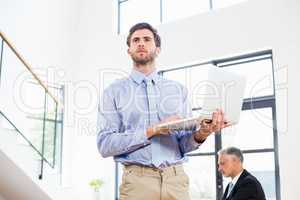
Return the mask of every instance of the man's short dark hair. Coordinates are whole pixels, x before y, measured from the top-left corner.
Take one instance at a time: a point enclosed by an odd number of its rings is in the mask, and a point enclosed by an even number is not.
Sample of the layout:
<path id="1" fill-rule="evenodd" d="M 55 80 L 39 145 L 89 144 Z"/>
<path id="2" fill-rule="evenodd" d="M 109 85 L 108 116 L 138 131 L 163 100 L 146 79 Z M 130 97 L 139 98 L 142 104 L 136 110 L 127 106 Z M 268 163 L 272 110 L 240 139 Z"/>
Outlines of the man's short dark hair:
<path id="1" fill-rule="evenodd" d="M 153 34 L 156 47 L 161 47 L 161 39 L 159 35 L 158 34 L 157 30 L 150 25 L 150 24 L 143 22 L 142 23 L 138 23 L 131 27 L 129 31 L 129 35 L 127 37 L 127 43 L 128 47 L 130 47 L 130 43 L 131 37 L 134 32 L 138 30 L 145 29 L 146 29 L 150 30 Z"/>
<path id="2" fill-rule="evenodd" d="M 221 154 L 231 155 L 235 155 L 242 163 L 244 159 L 244 158 L 241 150 L 235 147 L 228 147 L 224 149 L 223 149 L 218 152 L 219 156 Z"/>

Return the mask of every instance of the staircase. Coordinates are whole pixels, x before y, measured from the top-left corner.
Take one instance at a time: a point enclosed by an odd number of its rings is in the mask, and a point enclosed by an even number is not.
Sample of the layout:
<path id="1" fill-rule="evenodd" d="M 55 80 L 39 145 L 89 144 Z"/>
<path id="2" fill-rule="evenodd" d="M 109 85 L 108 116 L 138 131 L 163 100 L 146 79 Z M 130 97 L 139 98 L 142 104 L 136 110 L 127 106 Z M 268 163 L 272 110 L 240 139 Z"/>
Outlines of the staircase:
<path id="1" fill-rule="evenodd" d="M 61 172 L 60 167 L 57 162 L 56 152 L 57 138 L 60 134 L 57 130 L 58 117 L 59 113 L 59 102 L 49 89 L 33 71 L 29 65 L 0 30 L 0 130 L 0 196 L 6 200 L 28 200 L 75 199 L 68 194 L 72 193 L 70 188 L 62 188 L 61 183 Z M 16 93 L 13 91 L 27 91 L 30 105 L 34 108 L 35 104 L 43 105 L 41 112 L 31 112 L 22 108 L 16 102 Z M 25 74 L 30 77 L 18 85 L 18 76 Z M 34 87 L 23 87 L 29 84 L 34 83 Z"/>

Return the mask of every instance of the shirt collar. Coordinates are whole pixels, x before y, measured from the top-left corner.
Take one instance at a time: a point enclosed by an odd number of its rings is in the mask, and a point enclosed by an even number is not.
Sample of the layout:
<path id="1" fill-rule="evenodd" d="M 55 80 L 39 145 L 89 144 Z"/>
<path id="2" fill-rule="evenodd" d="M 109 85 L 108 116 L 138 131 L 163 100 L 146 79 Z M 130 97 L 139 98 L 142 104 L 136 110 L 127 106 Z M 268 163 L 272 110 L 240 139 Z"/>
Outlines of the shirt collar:
<path id="1" fill-rule="evenodd" d="M 154 84 L 155 82 L 156 84 L 159 79 L 159 76 L 156 70 L 155 70 L 150 74 L 147 76 L 144 74 L 134 69 L 131 72 L 130 76 L 134 82 L 135 81 L 137 84 L 141 84 L 144 79 L 148 79 L 153 80 Z"/>
<path id="2" fill-rule="evenodd" d="M 233 185 L 234 186 L 238 180 L 243 171 L 243 169 L 238 175 L 233 178 L 231 182 Z"/>

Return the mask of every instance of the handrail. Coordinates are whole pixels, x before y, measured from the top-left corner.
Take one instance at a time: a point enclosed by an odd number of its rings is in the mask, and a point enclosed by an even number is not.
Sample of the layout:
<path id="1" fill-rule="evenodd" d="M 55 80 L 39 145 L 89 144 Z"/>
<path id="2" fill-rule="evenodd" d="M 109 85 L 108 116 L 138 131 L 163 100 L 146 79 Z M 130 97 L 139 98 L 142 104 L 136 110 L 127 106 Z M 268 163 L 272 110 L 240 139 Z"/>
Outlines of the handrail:
<path id="1" fill-rule="evenodd" d="M 0 29 L 1 45 L 1 57 L 0 64 L 2 64 L 3 43 L 4 44 L 6 44 L 9 48 L 19 60 L 23 64 L 33 77 L 33 81 L 34 79 L 38 85 L 42 86 L 44 96 L 44 111 L 42 137 L 42 149 L 40 153 L 40 151 L 21 131 L 21 129 L 18 129 L 16 125 L 0 110 L 0 115 L 4 117 L 25 140 L 33 149 L 35 151 L 36 151 L 41 158 L 41 169 L 39 177 L 39 179 L 43 179 L 44 162 L 46 162 L 50 167 L 54 168 L 55 164 L 55 158 L 56 134 L 56 130 L 57 112 L 58 106 L 62 108 L 63 108 L 63 106 L 60 100 L 51 93 L 47 85 L 39 78 L 37 74 L 33 72 L 33 68 L 28 64 L 22 56 L 12 44 Z M 47 96 L 48 94 L 50 98 L 52 98 L 55 104 L 55 118 L 54 139 L 53 156 L 53 160 L 51 164 L 45 154 L 45 145 L 46 121 L 46 102 Z"/>
<path id="2" fill-rule="evenodd" d="M 7 121 L 15 130 L 16 131 L 21 135 L 24 140 L 28 143 L 30 147 L 34 149 L 34 150 L 41 158 L 41 159 L 47 163 L 48 163 L 49 166 L 53 166 L 51 164 L 42 154 L 24 135 L 15 125 L 4 113 L 0 111 L 0 116 L 4 117 Z"/>
<path id="3" fill-rule="evenodd" d="M 31 67 L 25 60 L 12 44 L 9 40 L 0 29 L 0 35 L 5 42 L 15 54 L 19 59 L 25 66 L 33 76 L 38 82 L 45 90 L 53 99 L 57 104 L 58 105 L 62 106 L 62 104 L 57 99 L 49 90 L 48 88 L 43 82 L 33 71 Z"/>

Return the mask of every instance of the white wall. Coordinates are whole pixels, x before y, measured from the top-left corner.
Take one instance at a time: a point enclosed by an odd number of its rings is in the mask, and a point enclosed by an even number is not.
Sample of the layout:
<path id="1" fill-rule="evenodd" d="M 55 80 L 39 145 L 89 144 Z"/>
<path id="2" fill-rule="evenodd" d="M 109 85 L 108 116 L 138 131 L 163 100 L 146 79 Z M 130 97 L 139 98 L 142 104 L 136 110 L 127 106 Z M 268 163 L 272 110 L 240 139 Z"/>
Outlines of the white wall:
<path id="1" fill-rule="evenodd" d="M 1 193 L 0 195 L 0 200 L 5 200 L 4 197 L 1 196 Z"/>
<path id="2" fill-rule="evenodd" d="M 90 0 L 82 3 L 79 16 L 78 36 L 77 40 L 79 64 L 80 67 L 76 68 L 76 73 L 73 77 L 73 87 L 71 93 L 71 99 L 76 99 L 76 102 L 69 102 L 72 108 L 73 113 L 69 113 L 70 122 L 73 122 L 73 130 L 72 134 L 73 139 L 72 162 L 72 181 L 74 186 L 80 192 L 78 195 L 79 199 L 85 199 L 91 195 L 91 191 L 87 183 L 92 179 L 101 177 L 105 182 L 103 187 L 102 198 L 107 200 L 114 199 L 114 163 L 111 158 L 107 159 L 102 159 L 98 152 L 96 144 L 96 122 L 99 87 L 101 69 L 107 68 L 111 66 L 111 61 L 118 58 L 114 52 L 122 53 L 112 47 L 118 47 L 115 44 L 117 40 L 117 35 L 114 31 L 112 15 L 113 5 L 113 1 L 108 1 Z"/>
<path id="3" fill-rule="evenodd" d="M 6 0 L 0 0 L 1 7 L 0 8 L 0 22 L 1 30 L 9 37 L 11 41 L 26 59 L 34 68 L 47 67 L 57 67 L 64 68 L 70 65 L 70 64 L 74 58 L 70 54 L 73 54 L 72 49 L 74 41 L 74 30 L 78 21 L 77 17 L 78 9 L 78 1 L 65 0 L 61 1 L 36 1 L 32 0 L 28 1 L 20 1 L 14 0 L 10 1 Z"/>
<path id="4" fill-rule="evenodd" d="M 59 0 L 38 2 L 33 0 L 25 2 L 0 0 L 0 27 L 13 41 L 33 66 L 38 67 L 47 66 L 54 66 L 66 70 L 65 77 L 61 80 L 66 81 L 67 89 L 66 120 L 65 141 L 67 145 L 67 156 L 71 155 L 67 172 L 70 178 L 70 182 L 77 190 L 79 199 L 83 199 L 91 194 L 86 182 L 95 177 L 104 177 L 105 183 L 103 197 L 108 200 L 113 198 L 114 169 L 112 159 L 101 159 L 96 149 L 95 136 L 96 110 L 97 94 L 103 85 L 100 79 L 100 71 L 104 69 L 120 69 L 127 72 L 131 67 L 131 62 L 126 53 L 125 36 L 116 36 L 116 20 L 113 16 L 113 2 L 96 0 L 84 1 Z M 162 25 L 158 28 L 163 38 L 162 51 L 158 61 L 160 66 L 172 66 L 229 56 L 268 48 L 272 48 L 274 53 L 275 68 L 288 67 L 288 111 L 286 108 L 284 95 L 277 95 L 278 121 L 282 131 L 279 134 L 279 150 L 282 199 L 295 200 L 300 194 L 297 188 L 297 169 L 299 168 L 300 158 L 294 156 L 292 152 L 297 152 L 297 141 L 299 140 L 296 114 L 298 109 L 299 96 L 296 95 L 298 82 L 297 75 L 299 63 L 296 52 L 300 52 L 299 25 L 300 15 L 298 11 L 300 7 L 298 0 L 249 0 L 248 2 L 232 7 L 205 14 L 198 15 L 187 19 Z M 286 120 L 285 113 L 288 113 L 288 126 L 284 129 Z M 279 83 L 284 82 L 284 77 L 280 80 L 278 75 L 275 82 Z"/>

